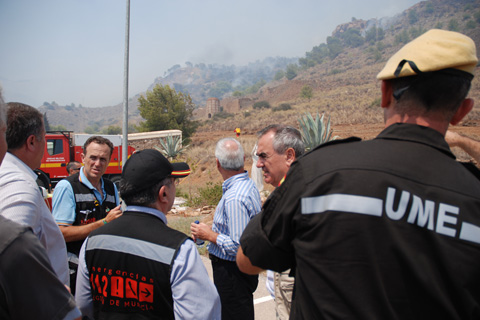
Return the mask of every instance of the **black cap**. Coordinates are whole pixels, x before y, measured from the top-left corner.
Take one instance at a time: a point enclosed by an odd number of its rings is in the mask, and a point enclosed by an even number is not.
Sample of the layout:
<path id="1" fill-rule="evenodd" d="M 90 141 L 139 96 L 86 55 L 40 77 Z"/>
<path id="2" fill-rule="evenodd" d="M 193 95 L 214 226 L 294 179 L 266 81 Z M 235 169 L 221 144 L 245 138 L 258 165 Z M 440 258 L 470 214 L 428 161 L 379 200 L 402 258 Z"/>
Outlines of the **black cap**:
<path id="1" fill-rule="evenodd" d="M 181 178 L 188 176 L 190 173 L 189 165 L 183 162 L 175 163 L 171 163 L 158 151 L 154 149 L 145 149 L 134 153 L 126 162 L 122 172 L 122 178 L 134 187 L 136 191 L 141 191 L 155 184 L 168 177 Z"/>

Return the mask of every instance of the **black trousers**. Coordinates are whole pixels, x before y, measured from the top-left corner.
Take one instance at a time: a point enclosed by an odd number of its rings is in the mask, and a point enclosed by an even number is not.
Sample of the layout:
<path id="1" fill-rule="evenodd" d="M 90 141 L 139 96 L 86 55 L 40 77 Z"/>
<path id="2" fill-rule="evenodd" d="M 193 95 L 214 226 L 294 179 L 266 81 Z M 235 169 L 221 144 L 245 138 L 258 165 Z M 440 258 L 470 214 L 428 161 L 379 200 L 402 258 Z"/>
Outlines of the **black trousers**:
<path id="1" fill-rule="evenodd" d="M 253 293 L 256 289 L 258 284 L 258 275 L 253 276 L 242 273 L 238 268 L 235 262 L 220 259 L 212 255 L 209 256 L 212 261 L 214 283 L 216 287 L 220 297 L 222 308 L 222 320 L 254 320 L 254 314 Z"/>

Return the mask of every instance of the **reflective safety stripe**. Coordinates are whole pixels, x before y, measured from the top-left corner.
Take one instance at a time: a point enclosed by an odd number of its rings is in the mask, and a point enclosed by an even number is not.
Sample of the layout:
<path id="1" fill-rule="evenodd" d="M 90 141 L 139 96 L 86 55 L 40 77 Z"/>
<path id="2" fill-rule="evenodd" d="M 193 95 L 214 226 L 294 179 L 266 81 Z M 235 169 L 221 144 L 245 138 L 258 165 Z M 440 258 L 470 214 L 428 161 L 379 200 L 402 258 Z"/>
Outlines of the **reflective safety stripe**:
<path id="1" fill-rule="evenodd" d="M 105 200 L 105 201 L 109 202 L 116 203 L 116 201 L 115 196 L 111 195 L 106 194 L 108 195 L 107 196 Z"/>
<path id="2" fill-rule="evenodd" d="M 311 214 L 322 213 L 326 211 L 337 211 L 361 214 L 381 217 L 383 206 L 383 200 L 377 198 L 343 194 L 332 194 L 328 195 L 305 198 L 301 198 L 301 210 L 302 214 Z"/>
<path id="3" fill-rule="evenodd" d="M 75 198 L 76 202 L 86 202 L 95 201 L 96 199 L 96 197 L 91 193 L 87 194 L 75 194 Z"/>
<path id="4" fill-rule="evenodd" d="M 479 244 L 480 244 L 480 227 L 477 226 L 463 221 L 459 237 L 460 239 L 473 242 Z"/>
<path id="5" fill-rule="evenodd" d="M 152 260 L 166 264 L 170 264 L 175 254 L 175 249 L 170 248 L 142 240 L 111 235 L 99 235 L 88 238 L 86 251 L 100 249 L 124 253 L 133 255 Z"/>

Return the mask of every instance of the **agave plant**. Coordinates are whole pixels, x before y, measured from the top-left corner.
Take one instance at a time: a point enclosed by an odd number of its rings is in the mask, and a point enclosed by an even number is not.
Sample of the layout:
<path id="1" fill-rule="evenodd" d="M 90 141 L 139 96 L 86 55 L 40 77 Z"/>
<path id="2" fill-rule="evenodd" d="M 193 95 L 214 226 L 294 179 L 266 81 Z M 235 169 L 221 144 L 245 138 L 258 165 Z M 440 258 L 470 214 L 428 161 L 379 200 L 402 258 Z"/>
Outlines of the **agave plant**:
<path id="1" fill-rule="evenodd" d="M 158 150 L 167 158 L 171 160 L 175 158 L 180 154 L 185 151 L 185 149 L 189 146 L 182 146 L 182 141 L 180 136 L 172 136 L 168 136 L 160 139 L 160 147 L 156 146 L 154 147 Z"/>
<path id="2" fill-rule="evenodd" d="M 298 119 L 300 126 L 302 136 L 305 146 L 307 152 L 313 149 L 317 146 L 331 140 L 335 140 L 338 136 L 332 137 L 332 132 L 330 128 L 330 118 L 329 116 L 325 124 L 324 120 L 325 116 L 323 113 L 320 118 L 318 111 L 315 118 L 315 120 L 309 112 L 306 112 L 304 116 L 303 116 Z"/>

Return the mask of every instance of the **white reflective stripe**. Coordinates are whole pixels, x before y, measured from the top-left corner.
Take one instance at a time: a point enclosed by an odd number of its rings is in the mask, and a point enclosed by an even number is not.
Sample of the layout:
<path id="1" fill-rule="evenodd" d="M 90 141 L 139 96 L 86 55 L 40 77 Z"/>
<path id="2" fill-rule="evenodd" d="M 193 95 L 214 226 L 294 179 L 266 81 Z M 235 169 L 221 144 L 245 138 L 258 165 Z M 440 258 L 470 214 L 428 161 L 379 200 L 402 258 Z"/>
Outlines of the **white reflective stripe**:
<path id="1" fill-rule="evenodd" d="M 115 196 L 113 195 L 108 195 L 107 193 L 107 196 L 105 200 L 106 201 L 114 203 L 116 202 Z"/>
<path id="2" fill-rule="evenodd" d="M 477 226 L 469 223 L 463 222 L 461 228 L 459 237 L 460 239 L 480 244 L 480 227 Z"/>
<path id="3" fill-rule="evenodd" d="M 76 202 L 84 202 L 95 201 L 96 199 L 96 197 L 92 194 L 75 194 L 75 198 Z"/>
<path id="4" fill-rule="evenodd" d="M 175 254 L 175 249 L 170 248 L 142 240 L 111 235 L 98 235 L 89 238 L 86 250 L 102 249 L 107 250 L 129 254 L 160 262 L 166 264 L 170 264 Z"/>
<path id="5" fill-rule="evenodd" d="M 383 208 L 383 200 L 376 198 L 361 196 L 342 194 L 331 194 L 329 195 L 305 198 L 301 198 L 301 210 L 302 214 L 312 214 L 321 213 L 327 211 L 337 211 L 361 214 L 376 216 L 381 216 Z"/>

